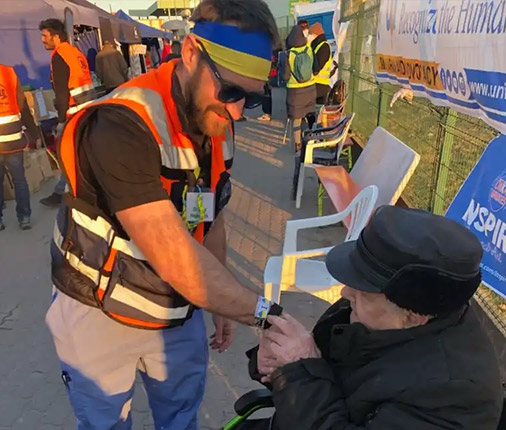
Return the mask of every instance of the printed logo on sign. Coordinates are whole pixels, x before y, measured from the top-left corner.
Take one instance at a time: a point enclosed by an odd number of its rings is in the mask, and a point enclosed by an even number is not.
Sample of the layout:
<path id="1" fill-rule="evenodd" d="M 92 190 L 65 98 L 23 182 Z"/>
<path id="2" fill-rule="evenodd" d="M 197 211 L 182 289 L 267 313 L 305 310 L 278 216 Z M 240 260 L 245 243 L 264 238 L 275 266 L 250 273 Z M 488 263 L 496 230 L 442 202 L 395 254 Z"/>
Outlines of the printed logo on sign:
<path id="1" fill-rule="evenodd" d="M 496 179 L 492 186 L 489 199 L 490 209 L 494 212 L 498 212 L 504 208 L 506 204 L 506 170 Z"/>
<path id="2" fill-rule="evenodd" d="M 483 249 L 487 253 L 498 262 L 502 262 L 504 253 L 506 255 L 506 223 L 499 212 L 503 210 L 506 205 L 506 171 L 503 171 L 499 176 L 492 181 L 488 197 L 488 205 L 482 201 L 481 205 L 479 198 L 471 198 L 468 206 L 462 218 L 466 225 L 470 227 L 481 236 Z"/>
<path id="3" fill-rule="evenodd" d="M 386 8 L 387 8 L 386 19 L 386 30 L 392 34 L 393 34 L 394 31 L 396 27 L 396 21 L 395 23 L 397 4 L 397 0 L 388 0 Z"/>

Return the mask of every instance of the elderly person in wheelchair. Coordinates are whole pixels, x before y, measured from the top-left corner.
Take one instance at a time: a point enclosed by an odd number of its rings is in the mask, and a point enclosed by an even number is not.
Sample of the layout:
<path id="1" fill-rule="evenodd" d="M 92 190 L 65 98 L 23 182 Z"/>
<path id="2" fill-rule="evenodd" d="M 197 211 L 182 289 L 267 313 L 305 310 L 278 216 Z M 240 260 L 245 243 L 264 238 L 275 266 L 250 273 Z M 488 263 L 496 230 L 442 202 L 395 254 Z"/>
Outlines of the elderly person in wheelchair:
<path id="1" fill-rule="evenodd" d="M 506 427 L 499 425 L 504 397 L 495 353 L 469 302 L 481 281 L 480 266 L 482 247 L 474 235 L 454 221 L 422 211 L 388 207 L 378 209 L 357 241 L 340 244 L 329 253 L 326 263 L 329 272 L 346 286 L 342 291 L 342 299 L 327 310 L 310 333 L 290 315 L 272 316 L 268 320 L 272 326 L 264 332 L 259 347 L 249 351 L 251 377 L 264 383 L 269 389 L 248 393 L 235 404 L 239 415 L 223 429 L 294 430 L 437 430 L 494 430 Z M 267 406 L 275 406 L 275 414 L 271 419 L 247 420 L 251 412 Z"/>

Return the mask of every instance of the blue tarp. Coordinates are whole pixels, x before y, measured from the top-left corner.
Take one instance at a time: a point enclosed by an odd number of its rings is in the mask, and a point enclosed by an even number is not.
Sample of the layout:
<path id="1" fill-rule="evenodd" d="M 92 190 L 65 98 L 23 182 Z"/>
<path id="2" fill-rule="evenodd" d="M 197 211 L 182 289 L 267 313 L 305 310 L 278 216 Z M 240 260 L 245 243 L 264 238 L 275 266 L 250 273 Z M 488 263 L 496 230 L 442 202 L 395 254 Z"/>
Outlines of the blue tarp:
<path id="1" fill-rule="evenodd" d="M 34 2 L 30 0 L 7 0 L 0 16 L 0 63 L 6 65 L 14 67 L 23 85 L 29 85 L 35 88 L 50 88 L 50 72 L 49 68 L 50 58 L 50 52 L 46 51 L 41 42 L 38 26 L 40 21 L 54 14 L 54 9 L 45 2 Z"/>
<path id="2" fill-rule="evenodd" d="M 35 89 L 42 88 L 47 89 L 51 88 L 50 79 L 50 64 L 51 52 L 45 50 L 40 39 L 39 22 L 52 16 L 62 20 L 65 8 L 72 8 L 74 23 L 82 23 L 91 24 L 98 23 L 98 18 L 94 18 L 96 14 L 91 11 L 60 0 L 1 0 L 0 27 L 0 63 L 14 67 L 22 85 L 31 87 Z"/>
<path id="3" fill-rule="evenodd" d="M 126 13 L 120 9 L 116 12 L 115 16 L 121 19 L 135 23 L 141 34 L 141 38 L 163 38 L 171 40 L 173 39 L 173 34 L 168 32 L 162 31 L 141 23 L 135 20 Z"/>

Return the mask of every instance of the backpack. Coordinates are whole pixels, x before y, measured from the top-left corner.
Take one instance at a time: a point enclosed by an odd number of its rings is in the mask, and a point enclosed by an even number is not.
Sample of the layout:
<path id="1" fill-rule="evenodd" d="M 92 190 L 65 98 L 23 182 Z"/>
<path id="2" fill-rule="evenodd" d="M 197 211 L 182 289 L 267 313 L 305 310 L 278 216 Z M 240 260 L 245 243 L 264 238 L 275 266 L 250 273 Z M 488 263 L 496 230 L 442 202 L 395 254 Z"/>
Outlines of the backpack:
<path id="1" fill-rule="evenodd" d="M 290 51 L 295 55 L 294 62 L 294 66 L 291 72 L 293 76 L 294 76 L 298 83 L 302 83 L 310 81 L 312 77 L 313 73 L 313 61 L 311 57 L 308 52 L 310 47 L 306 46 L 305 50 L 300 52 Z"/>

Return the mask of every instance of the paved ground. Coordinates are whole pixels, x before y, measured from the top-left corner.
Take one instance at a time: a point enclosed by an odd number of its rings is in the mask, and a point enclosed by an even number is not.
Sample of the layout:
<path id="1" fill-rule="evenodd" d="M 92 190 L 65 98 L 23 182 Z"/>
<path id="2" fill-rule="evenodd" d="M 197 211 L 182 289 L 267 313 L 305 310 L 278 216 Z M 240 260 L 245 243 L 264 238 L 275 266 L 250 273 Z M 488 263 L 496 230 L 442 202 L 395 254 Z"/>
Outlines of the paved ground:
<path id="1" fill-rule="evenodd" d="M 49 302 L 50 290 L 50 262 L 48 250 L 56 211 L 45 209 L 37 201 L 50 192 L 53 184 L 48 182 L 32 199 L 34 228 L 29 232 L 20 232 L 15 222 L 13 202 L 8 202 L 5 219 L 8 229 L 0 234 L 0 339 L 0 430 L 72 430 L 75 425 L 60 374 L 52 342 L 44 323 L 44 315 Z M 293 161 L 293 150 L 288 146 L 282 146 L 284 123 L 280 91 L 275 91 L 274 121 L 267 124 L 252 120 L 238 124 L 237 154 L 234 170 L 234 196 L 229 207 L 227 225 L 229 236 L 229 264 L 240 280 L 252 287 L 261 287 L 263 269 L 267 258 L 281 249 L 285 220 L 316 215 L 316 180 L 310 179 L 306 184 L 306 192 L 302 209 L 296 212 L 289 198 Z M 237 333 L 237 341 L 225 354 L 211 354 L 207 391 L 201 411 L 201 429 L 216 429 L 233 416 L 232 405 L 239 396 L 258 385 L 250 381 L 247 375 L 244 351 L 257 344 L 254 330 L 241 326 Z M 283 294 L 283 305 L 309 327 L 326 307 L 325 303 L 304 294 Z M 145 395 L 139 383 L 133 405 L 135 430 L 153 429 Z M 309 232 L 302 237 L 303 245 L 329 246 L 338 233 L 326 229 Z M 262 112 L 251 112 L 252 119 Z"/>

